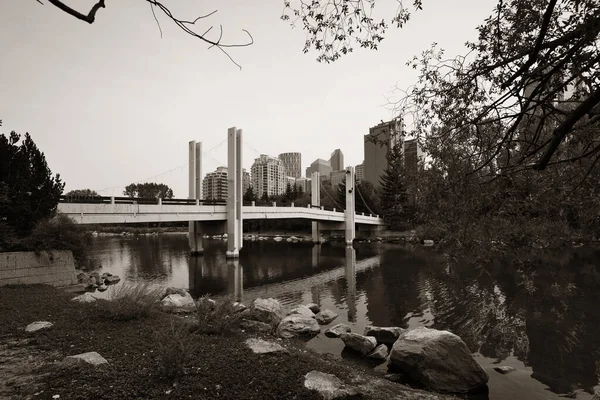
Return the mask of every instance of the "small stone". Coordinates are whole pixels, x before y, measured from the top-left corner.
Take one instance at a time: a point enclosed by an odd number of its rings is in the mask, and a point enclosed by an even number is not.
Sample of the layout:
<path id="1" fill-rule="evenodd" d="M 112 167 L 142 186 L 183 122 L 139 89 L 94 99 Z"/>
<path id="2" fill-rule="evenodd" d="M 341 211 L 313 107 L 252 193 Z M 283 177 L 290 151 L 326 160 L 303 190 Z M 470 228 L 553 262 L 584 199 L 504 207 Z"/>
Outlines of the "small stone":
<path id="1" fill-rule="evenodd" d="M 315 314 L 314 313 L 311 309 L 306 306 L 302 305 L 300 305 L 290 310 L 290 312 L 286 315 L 292 315 L 296 314 L 304 316 L 311 318 L 315 318 Z"/>
<path id="2" fill-rule="evenodd" d="M 240 302 L 234 302 L 233 304 L 233 308 L 235 312 L 241 312 L 247 309 L 247 306 Z"/>
<path id="3" fill-rule="evenodd" d="M 88 352 L 72 356 L 67 356 L 64 361 L 67 364 L 87 363 L 88 364 L 95 365 L 108 364 L 108 361 L 104 358 L 97 352 Z"/>
<path id="4" fill-rule="evenodd" d="M 338 314 L 337 314 L 330 310 L 326 309 L 324 309 L 319 312 L 315 317 L 317 321 L 320 325 L 326 325 L 330 323 L 338 317 Z"/>
<path id="5" fill-rule="evenodd" d="M 399 373 L 389 373 L 385 375 L 384 374 L 384 379 L 391 381 L 391 382 L 400 383 L 405 381 L 405 378 L 403 374 Z"/>
<path id="6" fill-rule="evenodd" d="M 187 296 L 183 296 L 179 294 L 171 294 L 162 299 L 161 302 L 162 307 L 167 311 L 174 312 L 192 312 L 196 310 L 196 305 L 193 299 L 190 294 L 186 292 Z"/>
<path id="7" fill-rule="evenodd" d="M 54 399 L 59 399 L 60 397 L 60 395 L 56 394 L 51 397 Z"/>
<path id="8" fill-rule="evenodd" d="M 348 325 L 341 323 L 330 328 L 325 331 L 325 336 L 332 338 L 336 338 L 340 337 L 343 333 L 346 333 L 351 332 L 351 328 Z"/>
<path id="9" fill-rule="evenodd" d="M 364 333 L 365 336 L 372 336 L 376 338 L 378 344 L 384 344 L 393 345 L 399 337 L 401 333 L 405 331 L 405 329 L 398 327 L 386 327 L 366 326 Z"/>
<path id="10" fill-rule="evenodd" d="M 246 346 L 248 346 L 254 353 L 259 354 L 265 354 L 270 353 L 281 352 L 288 353 L 289 351 L 280 345 L 276 343 L 254 338 L 250 338 L 245 341 Z"/>
<path id="11" fill-rule="evenodd" d="M 320 306 L 314 303 L 310 303 L 306 305 L 312 312 L 316 314 L 320 312 Z"/>
<path id="12" fill-rule="evenodd" d="M 89 280 L 89 276 L 88 274 L 84 272 L 80 272 L 77 276 L 78 283 L 87 283 Z"/>
<path id="13" fill-rule="evenodd" d="M 493 368 L 496 371 L 502 374 L 507 374 L 516 370 L 515 368 L 508 366 L 497 366 Z"/>
<path id="14" fill-rule="evenodd" d="M 100 285 L 97 289 L 99 292 L 103 292 L 107 290 L 108 288 L 109 287 L 105 284 Z"/>
<path id="15" fill-rule="evenodd" d="M 108 275 L 110 276 L 106 276 L 104 280 L 106 284 L 108 284 L 110 285 L 118 283 L 120 281 L 120 277 L 115 275 Z"/>
<path id="16" fill-rule="evenodd" d="M 98 299 L 91 294 L 92 293 L 87 292 L 83 294 L 75 297 L 70 300 L 73 301 L 81 303 L 89 303 L 93 302 L 97 300 Z"/>
<path id="17" fill-rule="evenodd" d="M 354 388 L 346 385 L 338 378 L 334 375 L 325 373 L 318 371 L 310 371 L 305 376 L 304 385 L 307 389 L 317 391 L 323 399 L 327 400 L 344 399 L 359 398 L 359 392 Z"/>
<path id="18" fill-rule="evenodd" d="M 387 358 L 388 354 L 388 349 L 386 345 L 384 344 L 380 344 L 370 353 L 366 356 L 369 358 L 377 360 L 384 360 Z"/>
<path id="19" fill-rule="evenodd" d="M 35 332 L 39 330 L 46 329 L 54 325 L 53 324 L 53 323 L 46 321 L 35 321 L 37 322 L 30 323 L 25 329 L 26 332 Z"/>
<path id="20" fill-rule="evenodd" d="M 433 246 L 435 241 L 431 240 L 426 239 L 428 240 L 423 240 L 423 245 L 426 246 Z"/>

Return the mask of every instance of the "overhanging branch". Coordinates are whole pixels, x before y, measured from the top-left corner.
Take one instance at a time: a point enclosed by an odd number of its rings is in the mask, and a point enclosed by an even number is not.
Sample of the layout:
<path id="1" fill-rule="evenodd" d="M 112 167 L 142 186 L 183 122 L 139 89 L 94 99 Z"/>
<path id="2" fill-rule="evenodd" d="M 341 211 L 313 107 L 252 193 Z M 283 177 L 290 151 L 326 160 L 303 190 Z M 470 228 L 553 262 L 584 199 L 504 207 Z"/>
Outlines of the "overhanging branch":
<path id="1" fill-rule="evenodd" d="M 95 21 L 95 16 L 97 12 L 100 8 L 105 8 L 105 0 L 99 0 L 91 9 L 87 15 L 85 15 L 75 10 L 58 0 L 47 0 L 52 4 L 63 11 L 70 15 L 74 16 L 74 17 L 91 24 Z M 42 2 L 38 0 L 38 2 Z"/>

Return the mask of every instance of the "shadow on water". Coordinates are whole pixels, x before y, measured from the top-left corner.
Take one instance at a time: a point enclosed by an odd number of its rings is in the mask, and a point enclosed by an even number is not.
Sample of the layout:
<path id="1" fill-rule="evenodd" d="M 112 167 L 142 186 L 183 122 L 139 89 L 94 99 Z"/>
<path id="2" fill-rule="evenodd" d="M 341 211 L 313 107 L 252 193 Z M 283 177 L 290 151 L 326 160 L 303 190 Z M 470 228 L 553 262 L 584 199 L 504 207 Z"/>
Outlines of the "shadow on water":
<path id="1" fill-rule="evenodd" d="M 424 326 L 452 331 L 462 338 L 490 376 L 490 398 L 558 398 L 554 393 L 569 393 L 580 388 L 590 394 L 597 384 L 600 371 L 600 309 L 597 304 L 597 294 L 600 288 L 600 250 L 582 248 L 543 258 L 528 267 L 515 267 L 508 259 L 478 269 L 465 265 L 450 265 L 445 258 L 429 249 L 364 243 L 348 248 L 342 244 L 318 245 L 267 241 L 245 242 L 238 261 L 225 260 L 225 241 L 213 240 L 207 242 L 203 257 L 190 257 L 185 235 L 161 235 L 152 237 L 98 238 L 94 244 L 94 256 L 102 261 L 103 269 L 120 275 L 130 281 L 148 281 L 188 288 L 194 296 L 228 294 L 247 303 L 258 297 L 275 297 L 288 306 L 313 302 L 340 314 L 332 324 L 347 322 L 355 332 L 362 333 L 366 325 L 413 327 Z M 309 347 L 321 352 L 352 358 L 339 339 L 330 339 L 320 336 L 308 342 Z M 518 370 L 504 377 L 491 369 L 497 364 L 514 366 Z M 579 391 L 576 398 L 591 398 L 588 394 Z"/>

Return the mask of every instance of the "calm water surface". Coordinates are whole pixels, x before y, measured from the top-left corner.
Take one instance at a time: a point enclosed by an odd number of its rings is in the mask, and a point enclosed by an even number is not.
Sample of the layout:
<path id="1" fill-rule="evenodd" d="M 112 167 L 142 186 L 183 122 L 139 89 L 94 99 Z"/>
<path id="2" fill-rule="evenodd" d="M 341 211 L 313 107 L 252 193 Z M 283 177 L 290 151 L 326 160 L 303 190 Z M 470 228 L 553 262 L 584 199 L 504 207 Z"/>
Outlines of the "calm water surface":
<path id="1" fill-rule="evenodd" d="M 582 248 L 550 258 L 545 265 L 531 269 L 500 265 L 483 268 L 450 266 L 444 257 L 427 248 L 413 248 L 365 242 L 349 249 L 342 244 L 318 245 L 268 241 L 245 242 L 239 261 L 225 260 L 225 241 L 212 239 L 205 242 L 205 254 L 201 257 L 190 257 L 186 235 L 173 234 L 152 236 L 96 237 L 93 242 L 92 253 L 101 270 L 113 273 L 130 282 L 150 282 L 189 289 L 193 296 L 230 294 L 248 304 L 256 297 L 275 297 L 288 307 L 313 301 L 340 314 L 331 325 L 346 321 L 359 334 L 367 325 L 413 327 L 423 326 L 453 331 L 464 340 L 489 375 L 489 399 L 551 399 L 566 398 L 589 399 L 598 384 L 600 371 L 600 250 Z M 320 352 L 351 358 L 343 349 L 343 341 L 319 336 L 308 341 L 308 346 Z M 492 369 L 496 365 L 510 365 L 518 370 L 503 376 Z"/>

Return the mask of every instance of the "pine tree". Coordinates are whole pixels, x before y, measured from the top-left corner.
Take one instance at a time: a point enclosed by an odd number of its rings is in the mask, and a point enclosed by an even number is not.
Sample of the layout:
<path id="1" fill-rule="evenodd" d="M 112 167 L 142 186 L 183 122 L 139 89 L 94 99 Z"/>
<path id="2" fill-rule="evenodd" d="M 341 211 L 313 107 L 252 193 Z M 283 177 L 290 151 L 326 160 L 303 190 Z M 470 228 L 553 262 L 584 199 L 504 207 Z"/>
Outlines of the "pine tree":
<path id="1" fill-rule="evenodd" d="M 243 195 L 243 201 L 246 202 L 250 202 L 255 201 L 257 200 L 252 186 L 249 186 L 248 188 Z"/>
<path id="2" fill-rule="evenodd" d="M 407 228 L 409 224 L 408 196 L 405 179 L 405 175 L 402 148 L 402 144 L 399 140 L 390 150 L 387 157 L 388 165 L 380 179 L 381 191 L 381 207 L 384 219 L 390 228 L 397 230 L 402 230 Z"/>

